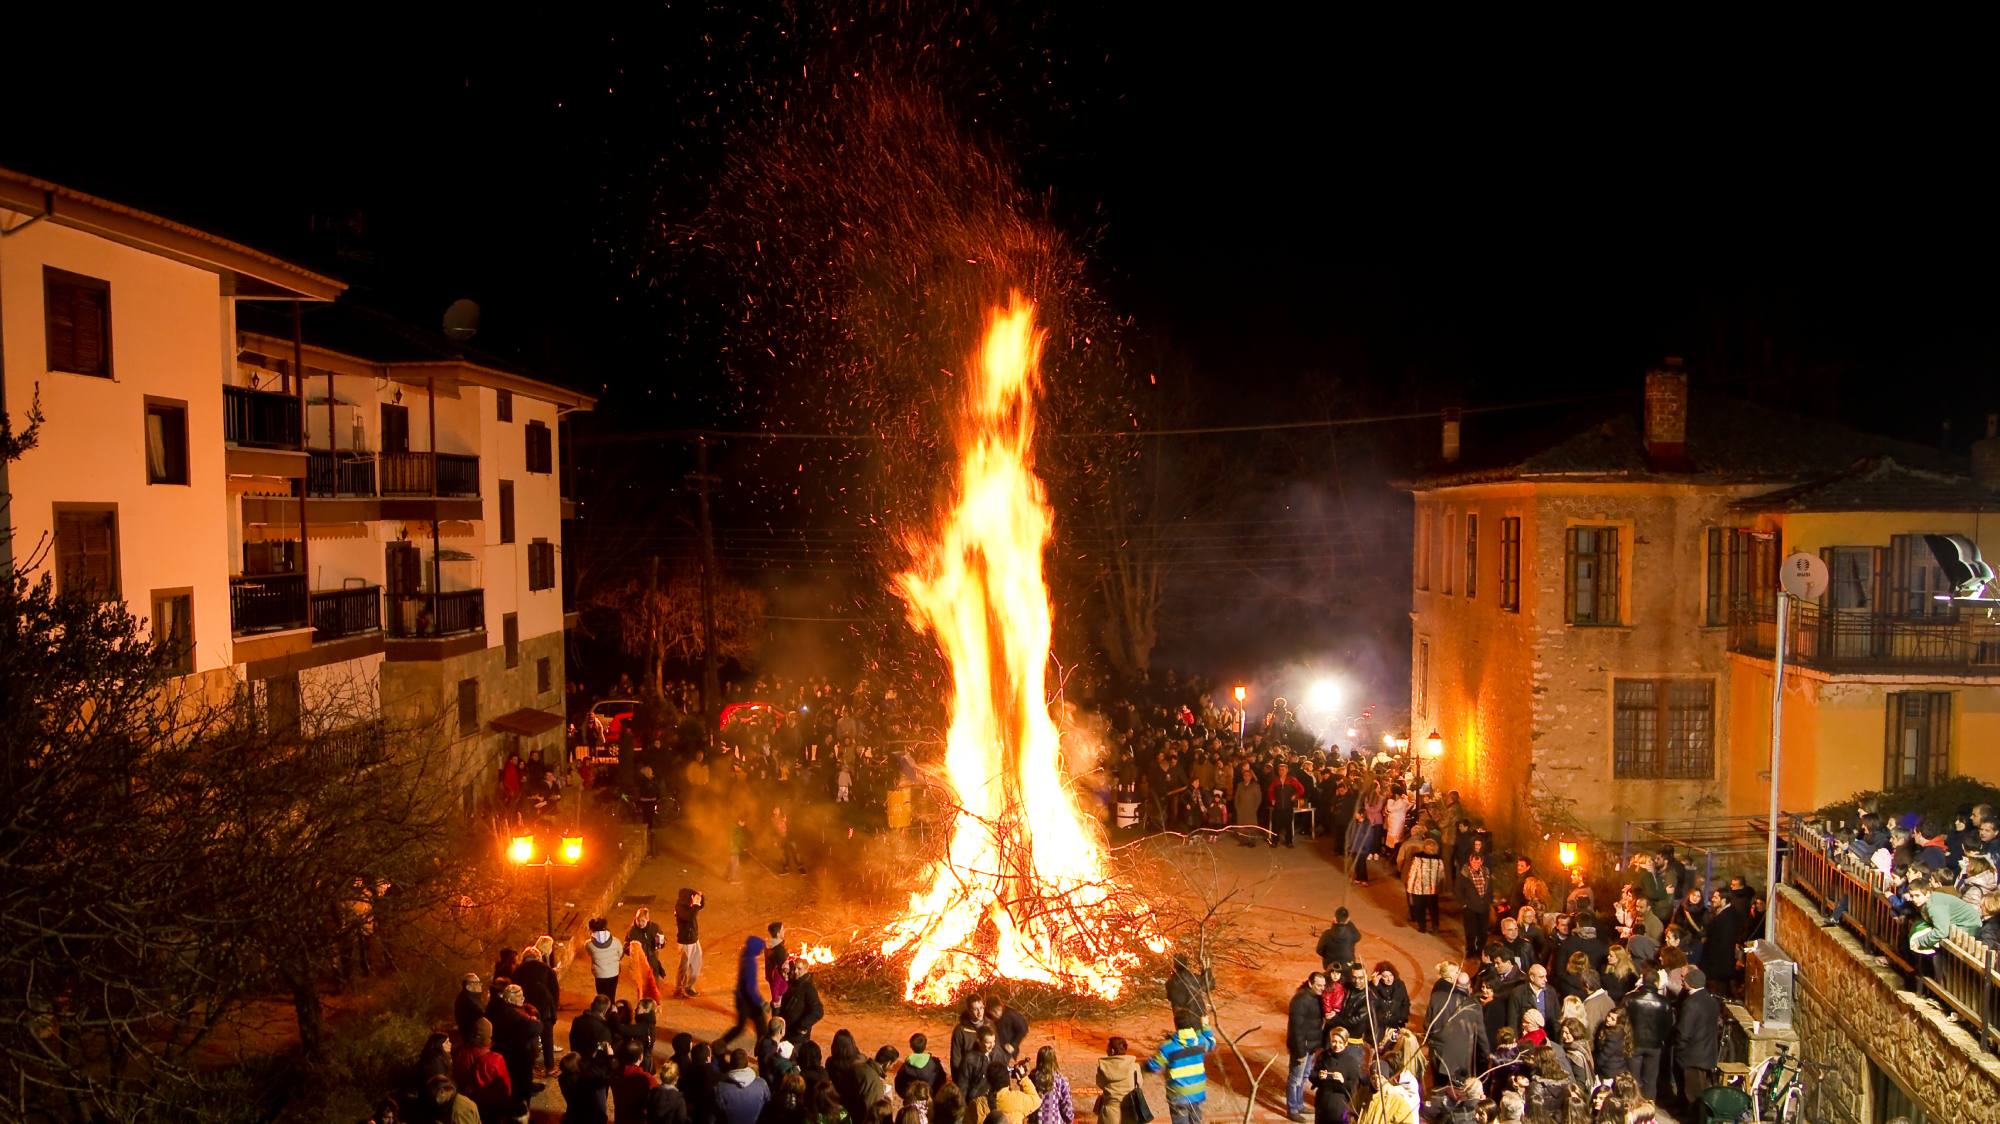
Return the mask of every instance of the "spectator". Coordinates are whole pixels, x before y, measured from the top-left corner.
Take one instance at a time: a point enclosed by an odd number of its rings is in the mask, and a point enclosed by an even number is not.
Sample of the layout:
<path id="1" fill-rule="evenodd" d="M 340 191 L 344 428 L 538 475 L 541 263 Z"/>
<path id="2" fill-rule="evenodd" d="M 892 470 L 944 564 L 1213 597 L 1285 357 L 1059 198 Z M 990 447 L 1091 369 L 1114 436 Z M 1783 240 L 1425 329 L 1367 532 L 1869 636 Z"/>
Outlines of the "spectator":
<path id="1" fill-rule="evenodd" d="M 1981 922 L 1977 935 L 1979 942 L 1989 948 L 2000 950 L 2000 893 L 1986 895 L 1980 904 Z"/>
<path id="2" fill-rule="evenodd" d="M 1060 1071 L 1057 1061 L 1057 1053 L 1053 1046 L 1043 1046 L 1037 1052 L 1035 1064 L 1028 1078 L 1038 1098 L 1035 1114 L 1036 1124 L 1074 1124 L 1074 1105 L 1070 1083 Z"/>
<path id="3" fill-rule="evenodd" d="M 984 999 L 968 995 L 962 1003 L 959 1021 L 954 1028 L 950 1044 L 949 1061 L 951 1079 L 967 1096 L 974 1079 L 983 1079 L 987 1059 L 979 1044 L 981 1032 L 986 1028 Z"/>
<path id="4" fill-rule="evenodd" d="M 452 1071 L 452 1050 L 449 1036 L 442 1034 L 431 1034 L 419 1055 L 417 1066 L 419 1079 L 425 1081 L 436 1076 L 450 1077 Z"/>
<path id="5" fill-rule="evenodd" d="M 1719 1058 L 1719 1030 L 1722 1013 L 1720 1002 L 1707 988 L 1708 981 L 1702 968 L 1689 968 L 1684 980 L 1686 990 L 1681 1001 L 1674 1042 L 1676 1063 L 1681 1071 L 1681 1103 L 1692 1108 L 1710 1084 Z"/>
<path id="6" fill-rule="evenodd" d="M 1450 985 L 1441 997 L 1433 990 L 1433 999 L 1425 1017 L 1426 1033 L 1437 1075 L 1445 1083 L 1454 1083 L 1475 1075 L 1484 1068 L 1492 1047 L 1485 1020 L 1470 994 L 1471 976 L 1462 970 L 1456 970 Z"/>
<path id="7" fill-rule="evenodd" d="M 760 980 L 760 961 L 765 948 L 763 939 L 754 935 L 746 938 L 740 954 L 734 1000 L 737 1022 L 713 1043 L 718 1053 L 728 1042 L 747 1029 L 753 1032 L 752 1041 L 765 1035 L 768 1010 L 763 997 Z M 763 1098 L 768 1101 L 768 1087 Z"/>
<path id="8" fill-rule="evenodd" d="M 1093 1109 L 1098 1124 L 1125 1124 L 1128 1100 L 1139 1085 L 1139 1061 L 1128 1053 L 1128 1045 L 1125 1038 L 1114 1036 L 1108 1040 L 1105 1056 L 1097 1063 L 1095 1083 L 1101 1093 Z"/>
<path id="9" fill-rule="evenodd" d="M 1173 960 L 1173 970 L 1166 985 L 1167 998 L 1172 1012 L 1184 1010 L 1192 1011 L 1199 1019 L 1208 1013 L 1208 998 L 1213 986 L 1213 972 L 1204 968 L 1199 974 L 1188 964 L 1184 956 L 1176 954 Z M 1339 913 L 1344 917 L 1346 912 L 1344 908 Z"/>
<path id="10" fill-rule="evenodd" d="M 1345 1028 L 1335 1027 L 1328 1032 L 1325 1048 L 1320 1052 L 1311 1074 L 1311 1081 L 1315 1094 L 1314 1100 L 1316 1122 L 1339 1124 L 1347 1120 L 1352 1106 L 1364 1095 L 1365 1063 L 1360 1046 L 1351 1042 Z"/>
<path id="11" fill-rule="evenodd" d="M 788 1039 L 795 1045 L 810 1038 L 812 1029 L 823 1019 L 824 1011 L 811 966 L 795 956 L 785 962 L 784 969 L 788 982 L 779 1010 L 788 1028 Z"/>
<path id="12" fill-rule="evenodd" d="M 1439 847 L 1435 840 L 1424 839 L 1418 854 L 1410 861 L 1405 880 L 1409 919 L 1420 933 L 1433 932 L 1439 926 L 1438 891 L 1443 878 L 1444 864 L 1438 856 Z"/>
<path id="13" fill-rule="evenodd" d="M 643 1047 L 637 1039 L 628 1039 L 618 1046 L 618 1065 L 610 1084 L 614 1118 L 623 1121 L 644 1119 L 645 1105 L 649 1092 L 659 1082 L 642 1065 L 645 1056 Z"/>
<path id="14" fill-rule="evenodd" d="M 462 978 L 462 987 L 454 1002 L 454 1016 L 461 1043 L 470 1043 L 474 1024 L 483 1017 L 487 999 L 484 986 L 478 974 L 468 972 Z"/>
<path id="15" fill-rule="evenodd" d="M 1675 1031 L 1673 1011 L 1664 997 L 1659 994 L 1657 974 L 1649 972 L 1640 977 L 1634 989 L 1623 1001 L 1631 1033 L 1631 1061 L 1632 1071 L 1646 1100 L 1657 1100 L 1661 1052 L 1673 1039 Z"/>
<path id="16" fill-rule="evenodd" d="M 770 1098 L 770 1089 L 753 1067 L 748 1053 L 740 1048 L 729 1053 L 727 1065 L 715 1087 L 715 1108 L 717 1124 L 756 1124 Z"/>
<path id="17" fill-rule="evenodd" d="M 591 963 L 597 993 L 615 1000 L 620 974 L 620 962 L 625 948 L 617 942 L 604 918 L 599 917 L 589 920 L 589 936 L 586 947 Z"/>
<path id="18" fill-rule="evenodd" d="M 784 1074 L 777 1085 L 758 1124 L 809 1124 L 812 1113 L 812 1106 L 806 1082 L 802 1074 L 795 1070 Z"/>
<path id="19" fill-rule="evenodd" d="M 1320 935 L 1316 951 L 1322 961 L 1322 969 L 1329 972 L 1337 970 L 1353 960 L 1360 936 L 1358 928 L 1351 922 L 1349 910 L 1343 906 L 1336 909 L 1333 923 Z"/>
<path id="20" fill-rule="evenodd" d="M 540 1054 L 541 1023 L 538 1017 L 526 1009 L 525 995 L 519 984 L 510 984 L 503 993 L 503 1005 L 499 1008 L 500 1020 L 493 1024 L 493 1046 L 503 1057 L 509 1072 L 511 1089 L 518 1098 L 529 1099 L 542 1087 L 533 1083 L 535 1062 Z"/>
<path id="21" fill-rule="evenodd" d="M 587 1008 L 572 1020 L 569 1037 L 570 1051 L 580 1055 L 586 1061 L 598 1057 L 602 1045 L 604 1054 L 611 1055 L 614 1036 L 606 1018 L 613 1004 L 604 996 L 599 994 L 593 996 Z"/>
<path id="22" fill-rule="evenodd" d="M 1298 779 L 1290 775 L 1289 764 L 1280 761 L 1266 794 L 1271 817 L 1269 844 L 1274 848 L 1281 840 L 1288 849 L 1294 846 L 1296 812 L 1299 803 L 1305 799 L 1305 789 Z"/>
<path id="23" fill-rule="evenodd" d="M 899 1098 L 907 1102 L 911 1099 L 910 1088 L 920 1083 L 926 1086 L 934 1098 L 947 1081 L 944 1065 L 938 1059 L 927 1052 L 928 1044 L 927 1036 L 917 1032 L 909 1038 L 910 1053 L 897 1073 L 894 1082 L 894 1090 Z"/>
<path id="24" fill-rule="evenodd" d="M 1631 1072 L 1632 1050 L 1631 1032 L 1622 1010 L 1615 1008 L 1608 1012 L 1595 1038 L 1595 1049 L 1593 1055 L 1594 1070 L 1599 1080 L 1608 1080 Z"/>
<path id="25" fill-rule="evenodd" d="M 681 1071 L 679 1086 L 687 1105 L 691 1121 L 695 1124 L 711 1124 L 715 1119 L 716 1097 L 719 1075 L 713 1062 L 713 1049 L 707 1042 L 691 1045 L 689 1052 L 690 1064 Z"/>
<path id="26" fill-rule="evenodd" d="M 1910 940 L 1912 950 L 1922 953 L 1931 952 L 1956 931 L 1977 936 L 1982 926 L 1980 912 L 1960 898 L 1942 891 L 1934 891 L 1926 884 L 1913 882 L 1906 893 L 1906 900 L 1922 914 L 1924 923 L 1913 930 Z"/>
<path id="27" fill-rule="evenodd" d="M 1488 922 L 1493 906 L 1493 888 L 1490 875 L 1485 866 L 1483 854 L 1476 852 L 1470 855 L 1466 864 L 1457 876 L 1457 894 L 1462 907 L 1466 956 L 1477 956 L 1485 944 Z"/>
<path id="28" fill-rule="evenodd" d="M 704 905 L 704 896 L 694 889 L 683 887 L 678 892 L 675 910 L 676 937 L 678 956 L 675 991 L 676 997 L 688 997 L 698 995 L 697 985 L 702 966 L 702 948 L 699 935 L 699 913 Z"/>
<path id="29" fill-rule="evenodd" d="M 1548 970 L 1540 964 L 1535 964 L 1527 970 L 1527 984 L 1515 991 L 1510 1003 L 1509 1022 L 1517 1027 L 1521 1024 L 1524 1013 L 1531 1010 L 1539 1014 L 1544 1027 L 1554 1025 L 1560 1012 L 1560 1000 L 1548 982 Z"/>
<path id="30" fill-rule="evenodd" d="M 1008 1005 L 1002 997 L 996 994 L 988 994 L 985 1004 L 988 1018 L 992 1023 L 998 1045 L 1005 1053 L 1010 1064 L 1019 1060 L 1021 1047 L 1029 1031 L 1029 1024 L 1025 1016 Z"/>
<path id="31" fill-rule="evenodd" d="M 528 1005 L 534 1009 L 541 1025 L 542 1068 L 545 1072 L 554 1070 L 554 1031 L 559 1007 L 559 977 L 552 963 L 554 944 L 552 937 L 542 936 L 532 945 L 522 950 L 514 981 L 522 988 Z"/>
<path id="32" fill-rule="evenodd" d="M 1368 987 L 1369 993 L 1368 1000 L 1373 1010 L 1378 1032 L 1384 1038 L 1393 1031 L 1408 1027 L 1411 1013 L 1411 998 L 1406 985 L 1393 965 L 1385 960 L 1375 964 Z"/>
<path id="33" fill-rule="evenodd" d="M 1721 992 L 1731 991 L 1739 973 L 1739 943 L 1743 938 L 1746 922 L 1741 909 L 1725 891 L 1719 889 L 1712 892 L 1706 934 L 1698 963 L 1705 979 L 1712 981 Z"/>
<path id="34" fill-rule="evenodd" d="M 468 1097 L 459 1093 L 451 1077 L 440 1075 L 429 1076 L 419 1098 L 429 1102 L 430 1115 L 425 1118 L 444 1124 L 481 1124 L 482 1118 L 478 1106 Z M 387 1124 L 378 1113 L 377 1124 Z"/>
<path id="35" fill-rule="evenodd" d="M 478 1106 L 482 1121 L 493 1124 L 505 1118 L 512 1110 L 514 1097 L 506 1060 L 492 1049 L 493 1031 L 491 1022 L 483 1017 L 475 1021 L 472 1035 L 467 1046 L 458 1051 L 454 1063 L 453 1084 Z"/>
<path id="36" fill-rule="evenodd" d="M 1216 1044 L 1213 1033 L 1189 1012 L 1176 1014 L 1176 1030 L 1144 1065 L 1149 1072 L 1164 1072 L 1169 1124 L 1202 1124 L 1206 1094 L 1205 1054 Z"/>

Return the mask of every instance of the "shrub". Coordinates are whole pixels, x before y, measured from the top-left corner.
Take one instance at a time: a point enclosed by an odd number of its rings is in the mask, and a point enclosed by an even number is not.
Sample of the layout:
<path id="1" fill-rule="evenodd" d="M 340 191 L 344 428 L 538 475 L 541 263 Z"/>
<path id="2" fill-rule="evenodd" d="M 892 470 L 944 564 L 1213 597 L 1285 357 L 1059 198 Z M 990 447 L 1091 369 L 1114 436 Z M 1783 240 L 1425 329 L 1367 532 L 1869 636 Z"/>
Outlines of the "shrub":
<path id="1" fill-rule="evenodd" d="M 1858 792 L 1815 811 L 1815 815 L 1825 819 L 1851 823 L 1856 819 L 1856 805 L 1867 804 L 1886 816 L 1895 816 L 1915 812 L 1941 827 L 1948 826 L 1950 818 L 1959 808 L 1985 803 L 2000 806 L 2000 787 L 1968 777 L 1954 776 L 1934 785 Z"/>

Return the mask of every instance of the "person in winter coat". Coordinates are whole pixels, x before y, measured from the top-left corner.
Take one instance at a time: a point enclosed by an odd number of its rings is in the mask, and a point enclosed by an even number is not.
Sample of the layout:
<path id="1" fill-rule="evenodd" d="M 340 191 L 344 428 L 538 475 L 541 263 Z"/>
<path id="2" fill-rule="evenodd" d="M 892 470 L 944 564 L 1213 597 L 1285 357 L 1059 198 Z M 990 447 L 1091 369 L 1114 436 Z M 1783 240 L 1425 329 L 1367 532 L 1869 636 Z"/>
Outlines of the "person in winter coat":
<path id="1" fill-rule="evenodd" d="M 643 1068 L 643 1047 L 635 1040 L 629 1040 L 619 1045 L 618 1066 L 611 1081 L 611 1097 L 615 1119 L 620 1121 L 643 1120 L 645 1103 L 652 1088 L 658 1084 L 657 1079 Z"/>
<path id="2" fill-rule="evenodd" d="M 645 1103 L 644 1124 L 690 1124 L 690 1116 L 684 1096 L 677 1086 L 678 1066 L 670 1060 L 662 1065 L 658 1076 L 660 1083 L 648 1092 Z"/>
<path id="3" fill-rule="evenodd" d="M 1322 970 L 1329 972 L 1344 970 L 1345 965 L 1353 960 L 1360 936 L 1359 929 L 1351 922 L 1349 910 L 1343 906 L 1335 910 L 1334 921 L 1319 937 L 1316 950 L 1322 962 Z"/>
<path id="4" fill-rule="evenodd" d="M 454 1063 L 453 1082 L 461 1093 L 471 1099 L 478 1107 L 483 1121 L 499 1121 L 512 1110 L 514 1097 L 506 1060 L 492 1049 L 493 1029 L 489 1021 L 482 1018 L 476 1021 L 468 1045 L 458 1051 Z"/>
<path id="5" fill-rule="evenodd" d="M 1037 1107 L 1033 1114 L 1036 1124 L 1075 1124 L 1074 1099 L 1070 1083 L 1065 1075 L 1061 1073 L 1055 1049 L 1051 1046 L 1043 1046 L 1038 1050 L 1034 1067 L 1029 1075 L 1029 1082 L 1037 1097 Z"/>
<path id="6" fill-rule="evenodd" d="M 682 1069 L 678 1085 L 687 1104 L 692 1124 L 711 1124 L 715 1119 L 715 1103 L 719 1074 L 713 1062 L 712 1047 L 706 1043 L 697 1043 L 690 1047 L 690 1064 Z"/>
<path id="7" fill-rule="evenodd" d="M 514 981 L 523 989 L 528 1005 L 533 1007 L 541 1022 L 542 1064 L 544 1070 L 554 1070 L 554 1030 L 559 1006 L 559 990 L 558 975 L 547 959 L 552 955 L 553 943 L 552 938 L 542 937 L 535 944 L 523 950 Z M 548 951 L 543 949 L 542 942 L 548 942 Z"/>
<path id="8" fill-rule="evenodd" d="M 614 1035 L 606 1019 L 613 1002 L 602 995 L 594 995 L 589 1006 L 572 1020 L 569 1035 L 569 1049 L 587 1059 L 598 1057 L 600 1044 L 608 1054 L 614 1043 Z"/>
<path id="9" fill-rule="evenodd" d="M 1295 1122 L 1303 1120 L 1304 1095 L 1309 1076 L 1311 1057 L 1322 1042 L 1322 1019 L 1321 995 L 1327 988 L 1328 976 L 1322 972 L 1313 972 L 1306 978 L 1292 996 L 1288 1009 L 1287 1032 L 1287 1048 L 1290 1064 L 1286 1092 L 1288 1117 Z"/>
<path id="10" fill-rule="evenodd" d="M 1983 945 L 1989 948 L 2000 950 L 2000 893 L 1988 894 L 1981 902 L 1981 923 L 1977 933 L 1977 939 Z"/>
<path id="11" fill-rule="evenodd" d="M 482 1124 L 478 1105 L 468 1097 L 458 1092 L 456 1085 L 448 1076 L 435 1075 L 428 1078 L 423 1089 L 418 1095 L 419 1105 L 430 1109 L 430 1115 L 417 1114 L 416 1119 L 437 1121 L 441 1124 Z M 377 1116 L 378 1121 L 385 1118 Z"/>
<path id="12" fill-rule="evenodd" d="M 765 1034 L 768 1011 L 761 988 L 761 958 L 766 946 L 763 939 L 754 935 L 746 938 L 739 956 L 734 1002 L 737 1021 L 732 1027 L 717 1038 L 714 1044 L 718 1053 L 731 1040 L 746 1029 L 753 1031 L 753 1041 Z M 765 1093 L 768 1100 L 768 1087 Z"/>
<path id="13" fill-rule="evenodd" d="M 1470 994 L 1471 976 L 1462 970 L 1457 973 L 1450 989 L 1425 1013 L 1426 1035 L 1439 1078 L 1447 1083 L 1454 1083 L 1481 1072 L 1492 1050 L 1482 1010 Z"/>
<path id="14" fill-rule="evenodd" d="M 1095 1084 L 1101 1092 L 1094 1109 L 1098 1124 L 1125 1124 L 1126 1101 L 1139 1084 L 1139 1060 L 1128 1053 L 1128 1044 L 1124 1038 L 1113 1036 L 1107 1042 L 1106 1055 L 1097 1062 Z"/>
<path id="15" fill-rule="evenodd" d="M 683 887 L 678 892 L 675 910 L 676 939 L 678 956 L 675 987 L 676 998 L 698 995 L 696 987 L 702 966 L 702 950 L 699 933 L 699 914 L 705 903 L 704 895 L 694 889 Z"/>
<path id="16" fill-rule="evenodd" d="M 620 975 L 620 962 L 625 950 L 616 940 L 604 918 L 590 919 L 589 926 L 590 935 L 585 947 L 590 960 L 596 990 L 598 994 L 615 999 Z"/>
<path id="17" fill-rule="evenodd" d="M 639 944 L 656 978 L 664 979 L 666 975 L 660 959 L 660 952 L 665 946 L 665 935 L 659 924 L 651 919 L 650 908 L 642 906 L 635 910 L 634 917 L 624 940 L 628 947 L 635 942 Z"/>
<path id="18" fill-rule="evenodd" d="M 1365 1063 L 1360 1045 L 1351 1041 L 1345 1028 L 1335 1027 L 1328 1033 L 1326 1046 L 1319 1054 L 1310 1077 L 1315 1094 L 1315 1124 L 1343 1124 L 1348 1120 L 1352 1105 L 1361 1098 L 1366 1077 Z"/>
<path id="19" fill-rule="evenodd" d="M 1674 1040 L 1674 1060 L 1680 1071 L 1682 1103 L 1694 1104 L 1711 1083 L 1719 1058 L 1720 1000 L 1705 987 L 1708 981 L 1700 968 L 1690 968 L 1684 979 L 1686 991 L 1681 1000 Z"/>
<path id="20" fill-rule="evenodd" d="M 1369 983 L 1369 1001 L 1373 1008 L 1377 1032 L 1385 1037 L 1391 1030 L 1407 1027 L 1410 1021 L 1411 999 L 1406 985 L 1393 965 L 1386 960 L 1375 964 Z"/>
<path id="21" fill-rule="evenodd" d="M 1631 1031 L 1631 1068 L 1642 1092 L 1649 1101 L 1656 1101 L 1662 1049 L 1671 1042 L 1674 1034 L 1674 1018 L 1672 1008 L 1658 990 L 1658 973 L 1641 973 L 1639 981 L 1624 1003 L 1626 1019 Z"/>
<path id="22" fill-rule="evenodd" d="M 1632 1042 L 1630 1027 L 1626 1024 L 1624 1010 L 1614 1009 L 1608 1012 L 1596 1038 L 1593 1060 L 1596 1075 L 1601 1079 L 1609 1080 L 1631 1072 Z"/>
<path id="23" fill-rule="evenodd" d="M 1475 850 L 1459 873 L 1456 882 L 1457 896 L 1462 907 L 1466 956 L 1476 956 L 1483 949 L 1494 899 L 1494 882 L 1481 854 Z"/>
<path id="24" fill-rule="evenodd" d="M 1006 1002 L 1003 997 L 990 993 L 985 1000 L 988 1019 L 993 1025 L 998 1045 L 1005 1053 L 1010 1065 L 1021 1060 L 1020 1051 L 1029 1031 L 1029 1023 L 1025 1016 Z"/>
<path id="25" fill-rule="evenodd" d="M 910 1103 L 911 1097 L 910 1088 L 919 1083 L 927 1085 L 933 1098 L 947 1081 L 945 1067 L 939 1059 L 928 1053 L 928 1036 L 918 1032 L 909 1038 L 910 1053 L 896 1073 L 893 1090 L 903 1102 Z"/>
<path id="26" fill-rule="evenodd" d="M 1934 891 L 1928 886 L 1913 883 L 1906 893 L 1906 900 L 1921 913 L 1928 926 L 1914 933 L 1909 940 L 1912 950 L 1922 953 L 1933 950 L 1955 931 L 1977 935 L 1982 925 L 1980 911 L 1960 898 L 1942 891 Z"/>
<path id="27" fill-rule="evenodd" d="M 1718 889 L 1711 894 L 1706 934 L 1698 963 L 1705 976 L 1718 991 L 1730 991 L 1739 974 L 1738 961 L 1738 946 L 1744 936 L 1746 920 L 1742 911 L 1723 890 Z"/>
<path id="28" fill-rule="evenodd" d="M 541 1053 L 541 1023 L 539 1017 L 526 1008 L 525 995 L 518 984 L 512 984 L 503 993 L 503 1004 L 498 1013 L 501 1019 L 493 1024 L 493 1046 L 504 1058 L 509 1071 L 511 1087 L 518 1097 L 526 1100 L 541 1088 L 533 1083 L 535 1061 Z"/>
<path id="29" fill-rule="evenodd" d="M 774 1008 L 782 1002 L 789 980 L 785 968 L 790 959 L 790 949 L 786 942 L 786 930 L 783 921 L 772 921 L 767 927 L 768 934 L 763 963 L 763 974 L 770 991 L 770 1004 Z"/>
<path id="30" fill-rule="evenodd" d="M 972 1094 L 968 1087 L 975 1079 L 983 1081 L 986 1059 L 979 1047 L 980 1033 L 987 1027 L 983 997 L 969 996 L 963 1001 L 959 1019 L 953 1030 L 948 1057 L 951 1080 L 966 1097 L 969 1104 Z"/>
<path id="31" fill-rule="evenodd" d="M 466 973 L 462 978 L 462 987 L 454 1001 L 454 1019 L 458 1029 L 461 1043 L 470 1043 L 474 1024 L 483 1017 L 486 1001 L 484 984 L 476 973 Z"/>
<path id="32" fill-rule="evenodd" d="M 1207 968 L 1197 972 L 1188 964 L 1184 956 L 1176 954 L 1173 961 L 1173 971 L 1166 984 L 1166 996 L 1172 1011 L 1192 1011 L 1198 1019 L 1206 1015 L 1208 1010 L 1208 998 L 1214 986 L 1213 972 Z"/>
<path id="33" fill-rule="evenodd" d="M 783 969 L 789 982 L 778 1009 L 788 1028 L 787 1039 L 795 1045 L 809 1038 L 813 1027 L 823 1019 L 824 1011 L 810 965 L 794 957 L 786 962 Z"/>
<path id="34" fill-rule="evenodd" d="M 770 1098 L 770 1089 L 753 1067 L 746 1051 L 737 1048 L 729 1056 L 727 1068 L 715 1086 L 715 1107 L 717 1124 L 756 1124 Z"/>

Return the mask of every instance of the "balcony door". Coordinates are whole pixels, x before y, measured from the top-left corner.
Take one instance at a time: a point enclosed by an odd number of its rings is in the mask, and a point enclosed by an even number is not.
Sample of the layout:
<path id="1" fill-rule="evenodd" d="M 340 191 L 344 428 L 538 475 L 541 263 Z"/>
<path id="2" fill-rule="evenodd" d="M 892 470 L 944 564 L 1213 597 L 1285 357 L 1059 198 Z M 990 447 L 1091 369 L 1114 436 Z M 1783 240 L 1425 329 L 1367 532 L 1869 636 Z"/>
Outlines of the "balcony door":
<path id="1" fill-rule="evenodd" d="M 381 451 L 390 455 L 410 452 L 409 435 L 409 408 L 401 405 L 383 403 L 381 407 Z"/>
<path id="2" fill-rule="evenodd" d="M 1836 659 L 1868 659 L 1880 656 L 1887 632 L 1879 626 L 1886 616 L 1881 597 L 1887 569 L 1882 548 L 1862 546 L 1825 547 L 1820 554 L 1829 572 L 1829 586 L 1822 602 L 1826 633 L 1822 639 L 1823 655 Z"/>

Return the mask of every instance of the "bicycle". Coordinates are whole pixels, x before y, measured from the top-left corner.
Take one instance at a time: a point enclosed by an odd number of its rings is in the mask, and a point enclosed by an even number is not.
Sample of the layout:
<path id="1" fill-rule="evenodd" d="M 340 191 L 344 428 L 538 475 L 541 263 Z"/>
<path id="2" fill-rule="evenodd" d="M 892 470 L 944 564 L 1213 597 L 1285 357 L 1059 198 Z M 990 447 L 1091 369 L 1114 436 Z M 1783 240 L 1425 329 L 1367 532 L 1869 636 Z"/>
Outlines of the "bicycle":
<path id="1" fill-rule="evenodd" d="M 1775 1044 L 1775 1053 L 1752 1070 L 1747 1086 L 1751 1097 L 1751 1120 L 1779 1124 L 1802 1124 L 1806 1121 L 1805 1104 L 1809 1081 L 1818 1079 L 1830 1067 L 1792 1056 L 1789 1044 Z"/>

